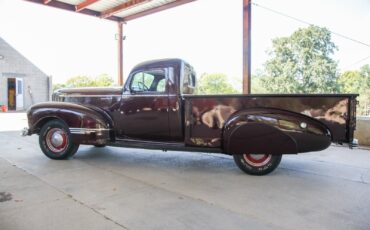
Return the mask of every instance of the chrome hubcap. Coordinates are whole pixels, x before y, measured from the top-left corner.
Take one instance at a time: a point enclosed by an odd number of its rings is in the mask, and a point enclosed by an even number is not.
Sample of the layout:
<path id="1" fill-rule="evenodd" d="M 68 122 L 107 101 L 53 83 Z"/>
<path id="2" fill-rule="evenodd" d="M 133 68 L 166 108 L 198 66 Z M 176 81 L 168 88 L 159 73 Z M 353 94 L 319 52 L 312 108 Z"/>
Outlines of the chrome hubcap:
<path id="1" fill-rule="evenodd" d="M 59 132 L 54 132 L 51 137 L 51 144 L 52 142 L 53 146 L 58 147 L 60 147 L 63 143 L 64 140 L 62 134 Z"/>
<path id="2" fill-rule="evenodd" d="M 53 128 L 49 130 L 46 136 L 46 144 L 47 146 L 52 152 L 57 153 L 64 151 L 67 146 L 68 142 L 67 134 L 65 130 L 58 128 Z"/>
<path id="3" fill-rule="evenodd" d="M 243 157 L 247 164 L 248 164 L 255 167 L 260 167 L 265 165 L 268 164 L 271 159 L 272 155 L 268 154 L 243 154 Z"/>

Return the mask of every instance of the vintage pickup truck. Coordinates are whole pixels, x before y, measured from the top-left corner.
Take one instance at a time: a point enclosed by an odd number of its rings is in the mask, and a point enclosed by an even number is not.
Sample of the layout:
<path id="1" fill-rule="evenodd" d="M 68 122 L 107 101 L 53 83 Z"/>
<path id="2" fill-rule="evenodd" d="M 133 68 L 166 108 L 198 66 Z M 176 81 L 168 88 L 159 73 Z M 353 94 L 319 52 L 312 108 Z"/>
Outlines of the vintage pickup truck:
<path id="1" fill-rule="evenodd" d="M 23 130 L 24 135 L 38 134 L 40 147 L 46 156 L 53 159 L 65 159 L 75 154 L 80 144 L 93 145 L 98 147 L 111 146 L 137 148 L 222 153 L 232 155 L 237 166 L 246 173 L 254 175 L 263 175 L 272 172 L 279 164 L 283 154 L 293 154 L 326 149 L 332 142 L 352 144 L 355 125 L 356 94 L 284 95 L 194 95 L 196 78 L 192 66 L 180 59 L 166 59 L 145 62 L 138 65 L 132 70 L 123 88 L 96 88 L 62 89 L 55 92 L 53 96 L 53 102 L 40 103 L 33 106 L 27 111 L 29 128 Z"/>

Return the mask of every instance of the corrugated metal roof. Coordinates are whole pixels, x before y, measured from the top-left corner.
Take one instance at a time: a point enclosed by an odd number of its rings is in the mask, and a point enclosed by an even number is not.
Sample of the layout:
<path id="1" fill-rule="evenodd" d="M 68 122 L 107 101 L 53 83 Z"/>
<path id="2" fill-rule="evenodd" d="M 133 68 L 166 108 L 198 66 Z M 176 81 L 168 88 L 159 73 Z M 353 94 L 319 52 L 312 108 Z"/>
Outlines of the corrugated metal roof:
<path id="1" fill-rule="evenodd" d="M 68 3 L 73 5 L 77 5 L 85 1 L 83 0 L 62 0 L 64 1 L 60 1 L 63 2 Z"/>
<path id="2" fill-rule="evenodd" d="M 129 2 L 129 0 L 102 0 L 95 3 L 88 7 L 86 8 L 100 12 L 102 12 L 117 6 L 126 2 Z"/>
<path id="3" fill-rule="evenodd" d="M 121 17 L 125 18 L 124 17 L 137 13 L 147 10 L 164 5 L 174 1 L 176 0 L 154 0 L 148 2 L 126 10 L 120 12 L 116 14 L 114 15 L 116 16 Z"/>
<path id="4" fill-rule="evenodd" d="M 127 21 L 150 14 L 191 2 L 196 0 L 25 0 L 28 1 L 38 3 L 46 6 L 50 6 L 89 15 L 98 17 L 102 17 L 106 18 L 110 20 L 119 21 Z M 77 10 L 76 6 L 83 5 L 81 9 Z"/>

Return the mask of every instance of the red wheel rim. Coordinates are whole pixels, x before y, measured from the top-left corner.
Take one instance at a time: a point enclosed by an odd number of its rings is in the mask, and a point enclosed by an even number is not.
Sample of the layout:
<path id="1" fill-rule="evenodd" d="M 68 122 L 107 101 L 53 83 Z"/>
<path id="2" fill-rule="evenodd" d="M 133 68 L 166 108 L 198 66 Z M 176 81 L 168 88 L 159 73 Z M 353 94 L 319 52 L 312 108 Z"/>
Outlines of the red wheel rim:
<path id="1" fill-rule="evenodd" d="M 65 130 L 58 128 L 53 128 L 49 130 L 46 136 L 46 144 L 47 146 L 50 150 L 51 151 L 55 153 L 59 153 L 65 150 L 67 146 L 68 142 L 67 134 Z"/>
<path id="2" fill-rule="evenodd" d="M 266 165 L 271 159 L 272 155 L 270 154 L 243 154 L 243 157 L 247 164 L 248 164 L 255 167 L 260 167 Z"/>

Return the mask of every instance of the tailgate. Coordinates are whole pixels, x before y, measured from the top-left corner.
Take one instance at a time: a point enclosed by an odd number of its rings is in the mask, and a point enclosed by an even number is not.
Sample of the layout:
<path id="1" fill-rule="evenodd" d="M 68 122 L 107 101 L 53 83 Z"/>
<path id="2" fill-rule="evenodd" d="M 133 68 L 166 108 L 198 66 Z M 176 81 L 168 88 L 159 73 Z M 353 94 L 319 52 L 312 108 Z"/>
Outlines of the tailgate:
<path id="1" fill-rule="evenodd" d="M 356 128 L 356 110 L 357 102 L 356 97 L 358 96 L 352 96 L 349 98 L 348 111 L 348 115 L 347 136 L 348 142 L 350 145 L 351 148 L 353 146 L 354 132 Z"/>

